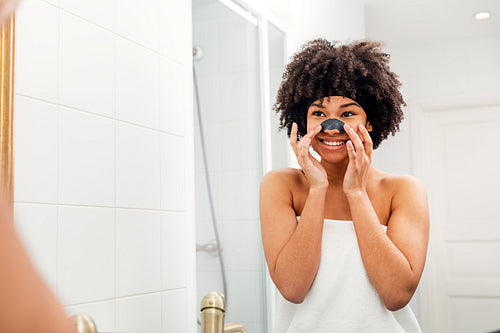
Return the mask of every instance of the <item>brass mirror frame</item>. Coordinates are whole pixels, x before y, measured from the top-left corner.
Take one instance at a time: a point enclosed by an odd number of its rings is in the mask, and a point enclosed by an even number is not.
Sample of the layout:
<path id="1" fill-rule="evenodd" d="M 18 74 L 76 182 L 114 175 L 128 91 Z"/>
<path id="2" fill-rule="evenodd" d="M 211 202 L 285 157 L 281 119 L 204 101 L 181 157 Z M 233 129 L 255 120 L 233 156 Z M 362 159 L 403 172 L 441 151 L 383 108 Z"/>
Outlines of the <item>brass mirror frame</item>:
<path id="1" fill-rule="evenodd" d="M 2 200 L 6 200 L 12 212 L 13 200 L 13 184 L 14 180 L 13 176 L 14 172 L 13 167 L 13 152 L 14 98 L 14 71 L 15 65 L 14 61 L 15 41 L 15 16 L 13 15 L 4 25 L 1 32 L 1 37 L 0 56 L 1 66 L 0 89 L 1 93 L 0 98 L 0 117 L 1 163 L 1 189 L 0 196 Z"/>

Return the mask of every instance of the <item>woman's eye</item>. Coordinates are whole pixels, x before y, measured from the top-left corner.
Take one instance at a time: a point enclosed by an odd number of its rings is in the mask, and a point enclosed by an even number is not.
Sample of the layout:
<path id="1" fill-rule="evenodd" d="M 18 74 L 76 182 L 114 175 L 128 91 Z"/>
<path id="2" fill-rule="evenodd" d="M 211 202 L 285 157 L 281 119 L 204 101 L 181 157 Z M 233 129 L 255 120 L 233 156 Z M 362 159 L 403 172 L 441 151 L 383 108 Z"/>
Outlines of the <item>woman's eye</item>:
<path id="1" fill-rule="evenodd" d="M 320 111 L 314 111 L 313 110 L 312 115 L 317 116 L 324 116 L 324 113 Z"/>
<path id="2" fill-rule="evenodd" d="M 347 111 L 343 113 L 342 116 L 343 117 L 349 117 L 353 115 L 354 115 L 354 113 L 350 111 Z"/>

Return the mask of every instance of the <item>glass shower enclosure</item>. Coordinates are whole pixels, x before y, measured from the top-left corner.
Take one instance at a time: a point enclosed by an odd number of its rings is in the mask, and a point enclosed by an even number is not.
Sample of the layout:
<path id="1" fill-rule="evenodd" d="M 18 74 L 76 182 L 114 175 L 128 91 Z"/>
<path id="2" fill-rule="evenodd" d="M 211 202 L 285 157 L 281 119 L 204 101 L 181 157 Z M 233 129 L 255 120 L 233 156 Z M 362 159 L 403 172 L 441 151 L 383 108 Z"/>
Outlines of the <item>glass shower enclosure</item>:
<path id="1" fill-rule="evenodd" d="M 272 300 L 272 288 L 267 274 L 261 241 L 258 202 L 260 181 L 264 173 L 276 166 L 286 164 L 286 143 L 276 135 L 276 118 L 271 115 L 271 108 L 285 59 L 285 33 L 283 28 L 240 3 L 228 0 L 193 0 L 193 62 L 195 93 L 195 183 L 196 199 L 195 207 L 197 252 L 197 299 L 199 303 L 207 292 L 216 291 L 226 294 L 226 322 L 241 322 L 248 332 L 267 332 L 270 325 L 268 305 Z"/>

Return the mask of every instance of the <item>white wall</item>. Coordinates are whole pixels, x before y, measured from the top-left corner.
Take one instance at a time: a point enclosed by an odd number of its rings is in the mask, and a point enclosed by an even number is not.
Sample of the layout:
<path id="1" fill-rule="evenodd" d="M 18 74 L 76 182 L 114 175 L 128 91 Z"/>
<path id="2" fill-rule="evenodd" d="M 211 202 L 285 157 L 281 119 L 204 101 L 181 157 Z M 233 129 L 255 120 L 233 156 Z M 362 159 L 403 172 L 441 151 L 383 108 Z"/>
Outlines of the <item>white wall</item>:
<path id="1" fill-rule="evenodd" d="M 364 6 L 362 0 L 296 0 L 292 1 L 280 0 L 272 0 L 270 6 L 270 12 L 281 19 L 289 26 L 289 37 L 288 50 L 290 54 L 295 53 L 301 45 L 308 41 L 318 38 L 324 38 L 328 40 L 348 40 L 365 38 Z"/>
<path id="2" fill-rule="evenodd" d="M 483 104 L 480 96 L 495 96 L 500 89 L 500 39 L 491 37 L 455 40 L 434 41 L 418 44 L 388 44 L 386 50 L 391 56 L 391 69 L 398 74 L 403 85 L 402 91 L 408 106 L 405 110 L 405 119 L 401 126 L 401 131 L 394 136 L 383 142 L 379 148 L 374 152 L 373 161 L 374 166 L 386 171 L 400 174 L 415 174 L 416 158 L 412 153 L 414 135 L 411 130 L 416 130 L 416 115 L 412 115 L 411 111 L 419 108 L 423 105 L 428 107 L 437 106 L 448 101 L 477 98 L 477 105 Z M 426 318 L 421 318 L 419 308 L 419 298 L 417 293 L 412 305 L 424 329 L 428 323 Z M 425 286 L 426 270 L 423 277 L 420 286 Z M 431 218 L 431 233 L 433 223 Z"/>
<path id="3" fill-rule="evenodd" d="M 401 128 L 401 132 L 385 141 L 381 145 L 374 155 L 374 165 L 389 172 L 402 173 L 412 173 L 411 136 L 411 106 L 436 102 L 466 95 L 471 96 L 481 95 L 500 91 L 500 39 L 492 37 L 485 37 L 472 39 L 433 41 L 421 44 L 389 44 L 386 49 L 391 56 L 391 69 L 398 74 L 403 85 L 403 93 L 408 106 L 405 110 L 405 119 Z"/>
<path id="4" fill-rule="evenodd" d="M 18 10 L 16 46 L 15 203 L 16 225 L 39 271 L 69 313 L 84 312 L 94 317 L 100 332 L 194 332 L 196 328 L 193 193 L 193 151 L 191 57 L 191 2 L 150 0 L 138 1 L 91 0 L 83 1 L 53 0 L 24 0 Z"/>

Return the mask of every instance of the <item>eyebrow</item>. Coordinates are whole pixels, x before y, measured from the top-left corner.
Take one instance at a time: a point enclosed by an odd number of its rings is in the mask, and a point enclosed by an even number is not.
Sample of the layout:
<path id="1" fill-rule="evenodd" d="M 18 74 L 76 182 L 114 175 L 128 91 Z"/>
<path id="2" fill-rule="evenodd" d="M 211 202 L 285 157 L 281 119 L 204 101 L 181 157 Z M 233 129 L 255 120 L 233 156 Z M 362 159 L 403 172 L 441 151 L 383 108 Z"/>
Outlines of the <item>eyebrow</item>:
<path id="1" fill-rule="evenodd" d="M 327 108 L 323 105 L 318 103 L 313 103 L 309 106 L 312 107 L 310 106 L 315 106 L 320 108 L 324 108 L 322 109 Z"/>
<path id="2" fill-rule="evenodd" d="M 360 108 L 362 107 L 358 104 L 359 103 L 353 102 L 345 104 L 339 106 L 339 108 L 346 108 L 352 106 L 356 106 Z"/>
<path id="3" fill-rule="evenodd" d="M 341 108 L 346 108 L 352 106 L 356 106 L 360 108 L 362 108 L 359 104 L 355 102 L 353 102 L 349 103 L 343 104 L 339 106 L 339 110 Z M 318 103 L 313 103 L 309 106 L 315 106 L 323 109 L 327 108 L 323 105 Z"/>

